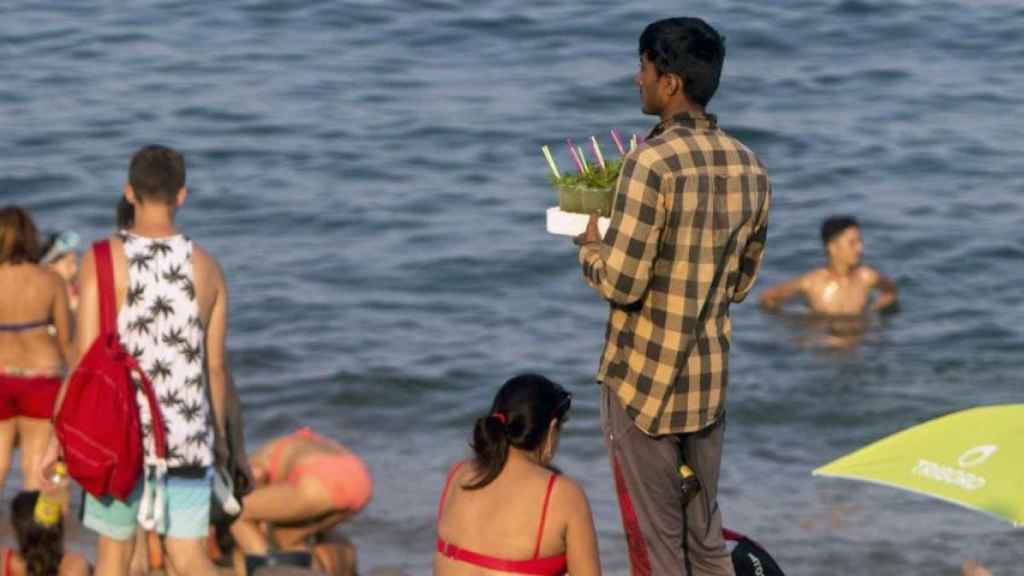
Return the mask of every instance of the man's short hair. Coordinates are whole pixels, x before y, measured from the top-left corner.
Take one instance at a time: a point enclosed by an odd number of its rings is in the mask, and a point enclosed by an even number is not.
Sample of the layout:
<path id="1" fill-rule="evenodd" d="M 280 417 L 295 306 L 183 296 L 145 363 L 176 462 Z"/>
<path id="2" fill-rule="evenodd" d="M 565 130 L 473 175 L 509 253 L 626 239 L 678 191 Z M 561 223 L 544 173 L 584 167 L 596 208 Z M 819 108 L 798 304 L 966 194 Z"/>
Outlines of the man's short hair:
<path id="1" fill-rule="evenodd" d="M 660 20 L 648 25 L 639 37 L 639 53 L 653 63 L 660 74 L 674 73 L 684 78 L 684 92 L 688 99 L 703 107 L 707 106 L 717 89 L 726 52 L 724 38 L 712 27 L 700 18 L 690 17 L 680 17 Z"/>
<path id="2" fill-rule="evenodd" d="M 823 223 L 821 229 L 821 235 L 823 244 L 827 246 L 830 242 L 847 229 L 853 227 L 860 228 L 859 224 L 857 220 L 850 216 L 833 216 L 826 219 Z"/>
<path id="3" fill-rule="evenodd" d="M 139 201 L 144 202 L 151 200 L 167 204 L 174 204 L 178 192 L 185 186 L 185 162 L 182 154 L 171 148 L 151 144 L 139 150 L 133 155 L 129 170 L 129 183 Z"/>

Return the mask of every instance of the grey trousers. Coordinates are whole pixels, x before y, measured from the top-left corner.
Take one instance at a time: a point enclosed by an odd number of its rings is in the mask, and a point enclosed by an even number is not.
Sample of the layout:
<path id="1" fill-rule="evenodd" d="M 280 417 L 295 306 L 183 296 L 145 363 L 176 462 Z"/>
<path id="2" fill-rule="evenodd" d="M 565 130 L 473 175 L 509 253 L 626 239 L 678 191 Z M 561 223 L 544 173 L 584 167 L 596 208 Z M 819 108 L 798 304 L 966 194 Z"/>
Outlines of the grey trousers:
<path id="1" fill-rule="evenodd" d="M 651 437 L 637 428 L 614 393 L 602 385 L 601 423 L 609 453 L 623 524 L 627 538 L 632 575 L 735 576 L 733 565 L 723 537 L 721 516 L 717 501 L 717 493 L 725 425 L 724 417 L 710 427 L 694 433 Z M 681 481 L 678 471 L 681 447 L 687 463 L 699 478 L 702 489 L 682 512 Z"/>

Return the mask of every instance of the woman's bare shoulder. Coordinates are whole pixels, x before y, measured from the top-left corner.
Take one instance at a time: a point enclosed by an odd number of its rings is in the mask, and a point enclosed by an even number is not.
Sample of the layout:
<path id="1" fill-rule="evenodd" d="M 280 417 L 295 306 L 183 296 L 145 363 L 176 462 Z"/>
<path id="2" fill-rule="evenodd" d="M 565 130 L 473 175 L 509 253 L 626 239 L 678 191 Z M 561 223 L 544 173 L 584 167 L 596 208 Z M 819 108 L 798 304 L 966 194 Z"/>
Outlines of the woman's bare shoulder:
<path id="1" fill-rule="evenodd" d="M 552 489 L 551 500 L 551 506 L 569 513 L 573 515 L 581 511 L 589 508 L 589 502 L 584 489 L 578 481 L 565 475 L 559 475 Z"/>

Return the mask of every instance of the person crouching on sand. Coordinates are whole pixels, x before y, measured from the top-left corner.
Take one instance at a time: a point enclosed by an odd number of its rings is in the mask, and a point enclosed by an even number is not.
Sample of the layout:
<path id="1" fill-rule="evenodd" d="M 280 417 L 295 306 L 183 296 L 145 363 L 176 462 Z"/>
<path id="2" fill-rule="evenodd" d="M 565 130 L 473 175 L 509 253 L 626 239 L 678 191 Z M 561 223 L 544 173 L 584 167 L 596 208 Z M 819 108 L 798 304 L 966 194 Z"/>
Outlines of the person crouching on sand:
<path id="1" fill-rule="evenodd" d="M 442 493 L 438 513 L 434 575 L 441 576 L 476 574 L 530 574 L 588 576 L 601 575 L 598 549 L 590 506 L 582 487 L 550 466 L 557 449 L 561 430 L 571 408 L 571 395 L 554 382 L 540 375 L 526 374 L 509 379 L 498 392 L 487 415 L 476 420 L 472 443 L 474 458 L 452 466 Z"/>
<path id="2" fill-rule="evenodd" d="M 236 572 L 243 575 L 242 562 L 250 567 L 275 564 L 284 561 L 315 565 L 325 573 L 341 576 L 355 573 L 355 552 L 347 543 L 329 541 L 327 531 L 364 509 L 372 497 L 373 485 L 370 473 L 362 460 L 340 443 L 319 435 L 308 428 L 302 428 L 290 435 L 272 440 L 257 450 L 249 460 L 257 488 L 243 498 L 241 516 L 231 525 L 231 533 L 237 544 L 235 559 Z M 272 548 L 279 552 L 270 555 Z"/>

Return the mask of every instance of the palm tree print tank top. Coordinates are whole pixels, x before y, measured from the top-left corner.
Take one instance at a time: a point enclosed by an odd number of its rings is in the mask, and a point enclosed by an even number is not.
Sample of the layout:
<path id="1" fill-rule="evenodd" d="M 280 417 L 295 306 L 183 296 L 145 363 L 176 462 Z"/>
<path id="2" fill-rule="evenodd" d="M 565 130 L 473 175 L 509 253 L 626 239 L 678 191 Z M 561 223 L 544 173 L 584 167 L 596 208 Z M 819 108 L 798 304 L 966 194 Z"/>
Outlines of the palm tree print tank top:
<path id="1" fill-rule="evenodd" d="M 168 469 L 212 465 L 213 437 L 204 369 L 204 333 L 195 292 L 192 261 L 193 243 L 183 235 L 154 239 L 121 232 L 128 265 L 128 292 L 118 316 L 118 326 L 122 343 L 137 360 L 152 382 L 166 427 Z M 143 429 L 146 436 L 147 461 L 152 461 L 150 434 L 151 422 L 147 408 L 141 411 Z M 146 406 L 145 396 L 139 391 L 137 398 L 140 406 Z"/>

